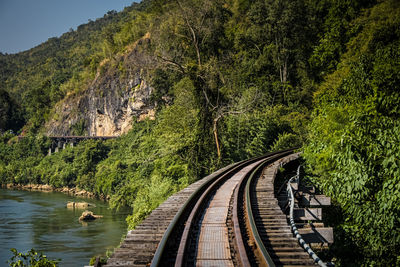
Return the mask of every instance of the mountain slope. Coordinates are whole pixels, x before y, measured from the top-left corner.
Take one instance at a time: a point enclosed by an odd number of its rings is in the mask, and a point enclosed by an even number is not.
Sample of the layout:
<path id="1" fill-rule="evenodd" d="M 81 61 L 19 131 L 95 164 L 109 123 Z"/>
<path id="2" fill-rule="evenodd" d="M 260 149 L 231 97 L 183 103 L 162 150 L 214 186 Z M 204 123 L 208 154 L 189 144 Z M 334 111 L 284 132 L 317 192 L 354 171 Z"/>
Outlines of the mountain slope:
<path id="1" fill-rule="evenodd" d="M 99 70 L 95 77 L 82 92 L 73 92 L 55 105 L 54 114 L 50 120 L 46 123 L 45 128 L 46 134 L 51 135 L 75 135 L 108 136 L 118 136 L 129 131 L 132 127 L 132 122 L 143 120 L 146 118 L 154 119 L 156 103 L 150 100 L 153 89 L 146 80 L 148 76 L 145 68 L 149 68 L 152 63 L 152 59 L 143 53 L 143 49 L 148 46 L 149 40 L 149 36 L 147 35 L 132 45 L 124 55 L 117 56 L 115 60 L 118 67 L 114 67 L 109 61 L 102 61 L 102 72 Z"/>

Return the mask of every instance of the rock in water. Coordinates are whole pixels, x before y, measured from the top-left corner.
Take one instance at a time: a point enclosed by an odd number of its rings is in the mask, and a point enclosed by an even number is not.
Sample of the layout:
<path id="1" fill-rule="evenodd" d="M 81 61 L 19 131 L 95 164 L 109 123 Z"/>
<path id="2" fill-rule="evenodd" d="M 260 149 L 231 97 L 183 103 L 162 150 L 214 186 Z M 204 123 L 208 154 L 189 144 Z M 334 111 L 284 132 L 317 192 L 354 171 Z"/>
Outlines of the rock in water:
<path id="1" fill-rule="evenodd" d="M 96 205 L 85 202 L 68 202 L 67 204 L 67 208 L 75 208 L 80 209 L 78 208 L 85 209 L 89 207 L 93 207 Z"/>
<path id="2" fill-rule="evenodd" d="M 94 215 L 93 212 L 87 210 L 83 212 L 79 219 L 81 221 L 91 221 L 96 219 L 99 218 L 104 217 L 100 215 Z"/>

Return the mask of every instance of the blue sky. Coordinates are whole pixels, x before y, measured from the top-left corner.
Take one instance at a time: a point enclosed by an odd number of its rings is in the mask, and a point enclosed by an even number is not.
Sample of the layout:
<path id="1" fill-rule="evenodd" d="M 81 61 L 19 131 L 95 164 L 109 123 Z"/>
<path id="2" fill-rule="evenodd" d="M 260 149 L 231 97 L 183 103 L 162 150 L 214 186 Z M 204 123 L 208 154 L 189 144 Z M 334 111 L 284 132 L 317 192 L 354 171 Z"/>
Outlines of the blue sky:
<path id="1" fill-rule="evenodd" d="M 5 53 L 15 53 L 26 50 L 38 45 L 43 42 L 52 37 L 58 37 L 72 28 L 76 30 L 77 26 L 88 22 L 89 19 L 94 20 L 102 16 L 110 10 L 120 11 L 125 7 L 131 4 L 134 0 L 0 0 L 0 52 Z"/>

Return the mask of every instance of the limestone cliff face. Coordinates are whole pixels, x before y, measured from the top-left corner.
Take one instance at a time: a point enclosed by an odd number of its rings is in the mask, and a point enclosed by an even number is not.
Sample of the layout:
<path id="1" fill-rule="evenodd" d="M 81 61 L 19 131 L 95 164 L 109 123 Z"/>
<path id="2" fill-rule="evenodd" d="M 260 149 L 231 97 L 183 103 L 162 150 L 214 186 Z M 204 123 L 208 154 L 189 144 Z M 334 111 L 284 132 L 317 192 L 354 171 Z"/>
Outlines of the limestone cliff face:
<path id="1" fill-rule="evenodd" d="M 47 134 L 52 136 L 57 135 L 81 135 L 81 134 L 93 136 L 118 136 L 130 130 L 134 121 L 139 121 L 147 118 L 154 119 L 155 113 L 155 105 L 151 100 L 151 96 L 153 89 L 146 80 L 144 66 L 148 66 L 151 62 L 151 59 L 139 51 L 137 43 L 128 53 L 120 57 L 117 61 L 120 67 L 115 67 L 115 62 L 107 67 L 103 74 L 97 73 L 96 77 L 84 91 L 68 97 L 56 105 L 54 117 L 46 125 Z M 146 41 L 146 38 L 140 41 L 139 45 Z"/>

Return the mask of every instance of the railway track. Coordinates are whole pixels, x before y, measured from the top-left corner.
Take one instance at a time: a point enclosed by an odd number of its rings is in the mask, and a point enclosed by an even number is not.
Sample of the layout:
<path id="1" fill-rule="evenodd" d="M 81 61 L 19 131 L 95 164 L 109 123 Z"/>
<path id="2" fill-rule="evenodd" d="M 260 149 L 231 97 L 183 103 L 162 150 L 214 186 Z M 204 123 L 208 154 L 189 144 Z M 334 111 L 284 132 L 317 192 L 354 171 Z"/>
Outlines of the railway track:
<path id="1" fill-rule="evenodd" d="M 119 248 L 114 253 L 108 261 L 106 266 L 240 266 L 317 266 L 314 262 L 299 244 L 293 235 L 287 220 L 287 216 L 282 210 L 277 199 L 274 195 L 274 179 L 279 168 L 283 165 L 298 158 L 299 154 L 293 154 L 292 149 L 268 154 L 264 156 L 230 165 L 200 180 L 169 198 L 149 215 L 136 229 L 129 232 Z"/>
<path id="2" fill-rule="evenodd" d="M 253 239 L 259 239 L 260 243 L 252 250 L 255 251 L 263 245 L 267 253 L 264 261 L 258 260 L 257 265 L 263 265 L 266 261 L 268 265 L 285 266 L 315 266 L 314 260 L 310 258 L 309 254 L 299 245 L 297 240 L 293 235 L 290 227 L 287 222 L 287 217 L 278 204 L 278 200 L 274 195 L 274 180 L 278 169 L 282 163 L 290 161 L 290 156 L 277 161 L 263 169 L 260 175 L 254 176 L 249 179 L 246 185 L 246 207 L 247 211 L 252 210 L 253 218 L 245 218 L 253 221 L 257 229 L 253 231 L 254 235 Z M 249 228 L 251 223 L 247 223 Z"/>

